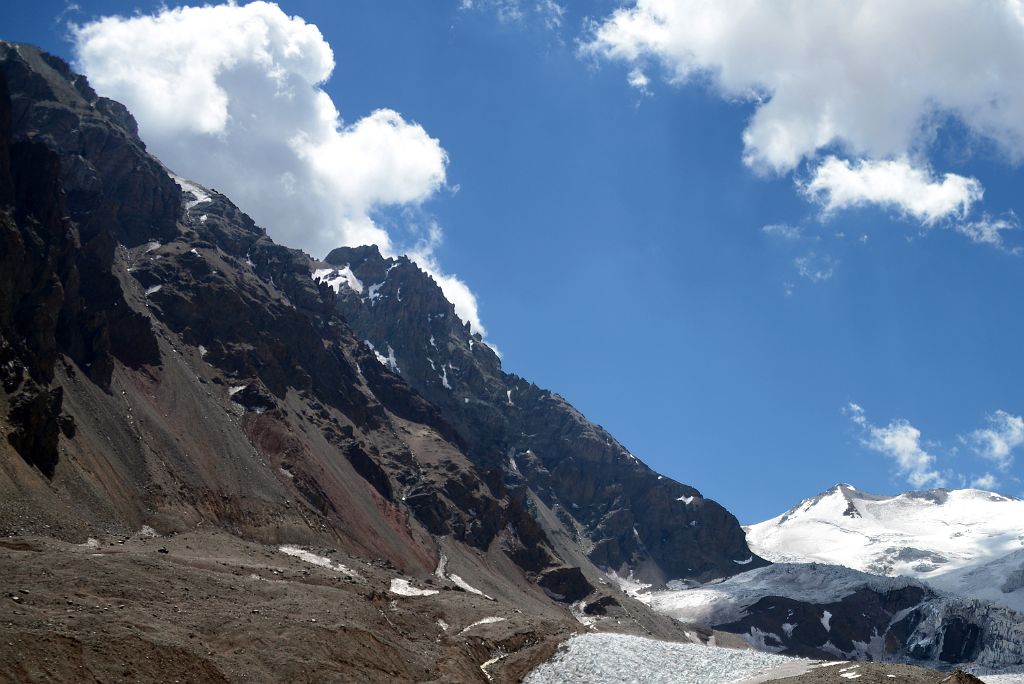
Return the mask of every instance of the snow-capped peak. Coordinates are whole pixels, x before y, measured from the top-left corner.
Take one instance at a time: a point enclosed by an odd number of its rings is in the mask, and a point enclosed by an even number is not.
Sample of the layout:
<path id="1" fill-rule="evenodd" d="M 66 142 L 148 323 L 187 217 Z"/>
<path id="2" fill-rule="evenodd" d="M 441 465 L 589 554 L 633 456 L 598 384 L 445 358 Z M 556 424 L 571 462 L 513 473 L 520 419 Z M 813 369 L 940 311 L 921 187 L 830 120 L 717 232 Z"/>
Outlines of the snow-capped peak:
<path id="1" fill-rule="evenodd" d="M 804 501 L 782 515 L 747 528 L 747 541 L 754 552 L 772 561 L 830 563 L 884 575 L 902 575 L 923 579 L 939 589 L 1000 602 L 1020 610 L 1024 608 L 1024 583 L 1011 581 L 1024 573 L 1024 500 L 975 489 L 913 491 L 894 496 L 880 496 L 860 491 L 850 485 L 841 484 Z"/>

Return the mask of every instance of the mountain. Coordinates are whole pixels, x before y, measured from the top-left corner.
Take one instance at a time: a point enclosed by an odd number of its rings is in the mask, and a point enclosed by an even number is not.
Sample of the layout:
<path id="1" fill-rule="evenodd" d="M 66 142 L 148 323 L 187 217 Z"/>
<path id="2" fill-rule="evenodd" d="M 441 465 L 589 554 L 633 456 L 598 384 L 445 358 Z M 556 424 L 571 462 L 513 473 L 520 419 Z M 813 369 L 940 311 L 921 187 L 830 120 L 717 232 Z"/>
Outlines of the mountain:
<path id="1" fill-rule="evenodd" d="M 885 497 L 864 493 L 845 483 L 804 501 L 780 516 L 746 528 L 750 548 L 775 564 L 704 584 L 685 581 L 631 592 L 658 612 L 688 622 L 739 635 L 757 649 L 804 657 L 909 662 L 940 668 L 962 663 L 995 670 L 1024 664 L 1024 595 L 1021 578 L 1024 573 L 1024 501 L 980 490 L 936 490 Z"/>
<path id="2" fill-rule="evenodd" d="M 772 519 L 748 527 L 747 540 L 760 555 L 777 562 L 818 562 L 836 564 L 877 574 L 918 578 L 944 592 L 997 602 L 1024 613 L 1024 500 L 975 489 L 950 490 L 942 489 L 908 493 L 887 497 L 862 492 L 847 484 L 840 484 Z"/>
<path id="3" fill-rule="evenodd" d="M 407 257 L 383 258 L 376 247 L 334 249 L 313 275 L 337 290 L 336 309 L 383 363 L 438 408 L 466 444 L 469 457 L 482 468 L 499 473 L 506 487 L 517 494 L 559 549 L 575 557 L 584 556 L 604 571 L 656 583 L 680 579 L 707 580 L 765 564 L 751 552 L 733 515 L 694 488 L 664 477 L 647 467 L 601 427 L 590 422 L 563 398 L 502 369 L 498 355 L 460 320 L 434 280 Z"/>
<path id="4" fill-rule="evenodd" d="M 653 472 L 560 397 L 502 371 L 494 352 L 462 324 L 431 278 L 406 258 L 384 259 L 375 248 L 336 249 L 324 263 L 276 243 L 222 193 L 174 175 L 146 150 L 133 117 L 122 105 L 98 95 L 61 60 L 27 45 L 0 42 L 0 426 L 0 572 L 21 586 L 7 590 L 15 611 L 0 632 L 0 653 L 24 679 L 43 666 L 51 679 L 111 678 L 133 670 L 142 678 L 200 671 L 212 681 L 243 678 L 311 680 L 305 666 L 365 681 L 433 681 L 511 679 L 576 630 L 615 630 L 677 640 L 701 635 L 655 613 L 616 588 L 607 575 L 661 580 L 720 578 L 767 563 L 750 552 L 736 518 L 696 490 Z M 110 609 L 123 620 L 93 619 L 88 611 Z"/>

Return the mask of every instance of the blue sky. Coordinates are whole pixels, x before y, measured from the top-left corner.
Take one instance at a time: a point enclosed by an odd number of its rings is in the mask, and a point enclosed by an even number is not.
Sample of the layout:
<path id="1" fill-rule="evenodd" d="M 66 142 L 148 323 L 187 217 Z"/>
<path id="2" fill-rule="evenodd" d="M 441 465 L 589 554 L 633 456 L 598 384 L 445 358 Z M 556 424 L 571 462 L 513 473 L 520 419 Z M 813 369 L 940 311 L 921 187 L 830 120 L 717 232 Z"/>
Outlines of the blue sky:
<path id="1" fill-rule="evenodd" d="M 473 292 L 488 339 L 501 349 L 506 368 L 563 395 L 650 465 L 720 501 L 745 522 L 759 522 L 842 480 L 876 493 L 895 493 L 919 486 L 961 486 L 987 474 L 998 491 L 1024 496 L 1016 450 L 1024 438 L 1019 293 L 1024 292 L 1024 257 L 1016 253 L 1022 175 L 1013 136 L 984 117 L 928 112 L 926 133 L 894 142 L 887 133 L 913 105 L 884 107 L 902 92 L 868 82 L 837 118 L 835 139 L 786 157 L 768 142 L 745 143 L 743 131 L 755 129 L 759 109 L 781 91 L 773 75 L 754 72 L 760 99 L 707 71 L 683 74 L 673 47 L 621 37 L 611 22 L 616 9 L 643 29 L 641 7 L 607 0 L 567 5 L 560 16 L 542 2 L 373 0 L 331 3 L 281 1 L 281 10 L 316 25 L 333 51 L 335 66 L 324 88 L 348 125 L 387 107 L 440 144 L 448 157 L 442 184 L 427 169 L 415 178 L 429 186 L 425 201 L 368 205 L 367 215 L 401 247 L 431 223 L 443 229 L 443 242 L 432 244 L 427 258 L 438 273 L 456 274 Z M 915 188 L 897 197 L 863 189 L 847 176 L 814 195 L 799 188 L 827 180 L 822 170 L 830 157 L 851 166 L 901 160 L 931 173 L 926 190 L 936 190 L 947 172 L 985 187 L 963 205 L 913 205 Z M 3 38 L 35 43 L 74 62 L 78 53 L 63 21 L 86 23 L 104 15 L 157 14 L 158 2 L 84 2 L 68 13 L 64 3 L 40 1 L 5 14 Z M 950 74 L 943 90 L 963 95 L 948 107 L 968 112 L 975 96 L 958 78 L 955 67 L 980 59 L 977 45 L 929 58 L 933 72 Z M 694 58 L 727 74 L 752 70 L 726 36 Z M 835 82 L 811 80 L 777 121 L 793 126 Z M 907 17 L 882 17 L 879 35 L 891 35 Z M 998 221 L 1005 226 L 994 245 L 978 232 Z M 1013 64 L 1021 53 L 1012 44 L 992 62 Z M 885 183 L 896 184 L 904 170 L 886 167 Z M 352 202 L 345 220 L 363 220 L 359 203 Z M 847 53 L 840 64 L 864 57 Z M 778 27 L 762 19 L 766 34 Z"/>

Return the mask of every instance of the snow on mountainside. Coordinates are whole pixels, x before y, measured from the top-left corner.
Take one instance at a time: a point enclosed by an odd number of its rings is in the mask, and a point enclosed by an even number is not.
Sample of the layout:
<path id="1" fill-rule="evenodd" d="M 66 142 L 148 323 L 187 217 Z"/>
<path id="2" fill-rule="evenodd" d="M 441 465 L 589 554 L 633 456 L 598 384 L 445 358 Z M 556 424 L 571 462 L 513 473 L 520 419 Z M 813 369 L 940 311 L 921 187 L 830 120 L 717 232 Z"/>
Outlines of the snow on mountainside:
<path id="1" fill-rule="evenodd" d="M 938 595 L 923 582 L 908 577 L 884 577 L 840 566 L 817 563 L 779 563 L 694 587 L 687 583 L 671 583 L 668 589 L 639 595 L 652 609 L 686 623 L 710 626 L 737 635 L 759 650 L 818 659 L 869 660 L 879 662 L 909 662 L 938 668 L 961 663 L 996 672 L 1024 665 L 1024 621 L 1019 613 L 1007 607 L 976 599 Z"/>
<path id="2" fill-rule="evenodd" d="M 747 527 L 747 541 L 754 552 L 775 562 L 823 562 L 890 576 L 902 575 L 923 580 L 937 589 L 959 595 L 990 600 L 1024 612 L 1024 500 L 974 489 L 911 492 L 891 497 L 868 494 L 843 483 L 815 497 L 805 500 L 784 515 Z"/>

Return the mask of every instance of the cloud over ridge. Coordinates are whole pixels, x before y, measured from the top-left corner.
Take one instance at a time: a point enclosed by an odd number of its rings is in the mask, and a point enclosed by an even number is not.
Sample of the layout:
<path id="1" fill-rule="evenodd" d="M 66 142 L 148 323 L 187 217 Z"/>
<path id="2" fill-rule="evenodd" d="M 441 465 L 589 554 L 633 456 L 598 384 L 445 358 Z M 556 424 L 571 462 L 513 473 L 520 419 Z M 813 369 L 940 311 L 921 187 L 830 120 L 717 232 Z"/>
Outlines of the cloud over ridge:
<path id="1" fill-rule="evenodd" d="M 322 87 L 335 69 L 334 53 L 316 25 L 286 14 L 274 3 L 261 0 L 244 5 L 229 4 L 160 9 L 152 15 L 111 16 L 71 28 L 78 65 L 98 92 L 122 102 L 137 116 L 141 135 L 153 153 L 177 173 L 226 192 L 279 242 L 306 250 L 319 258 L 335 246 L 377 244 L 386 255 L 413 248 L 411 244 L 400 244 L 372 217 L 376 211 L 396 206 L 417 207 L 445 186 L 448 157 L 439 141 L 392 109 L 381 108 L 353 122 L 345 122 L 331 97 Z M 444 274 L 431 253 L 418 259 L 438 281 L 462 318 L 483 334 L 475 297 L 460 279 Z"/>

